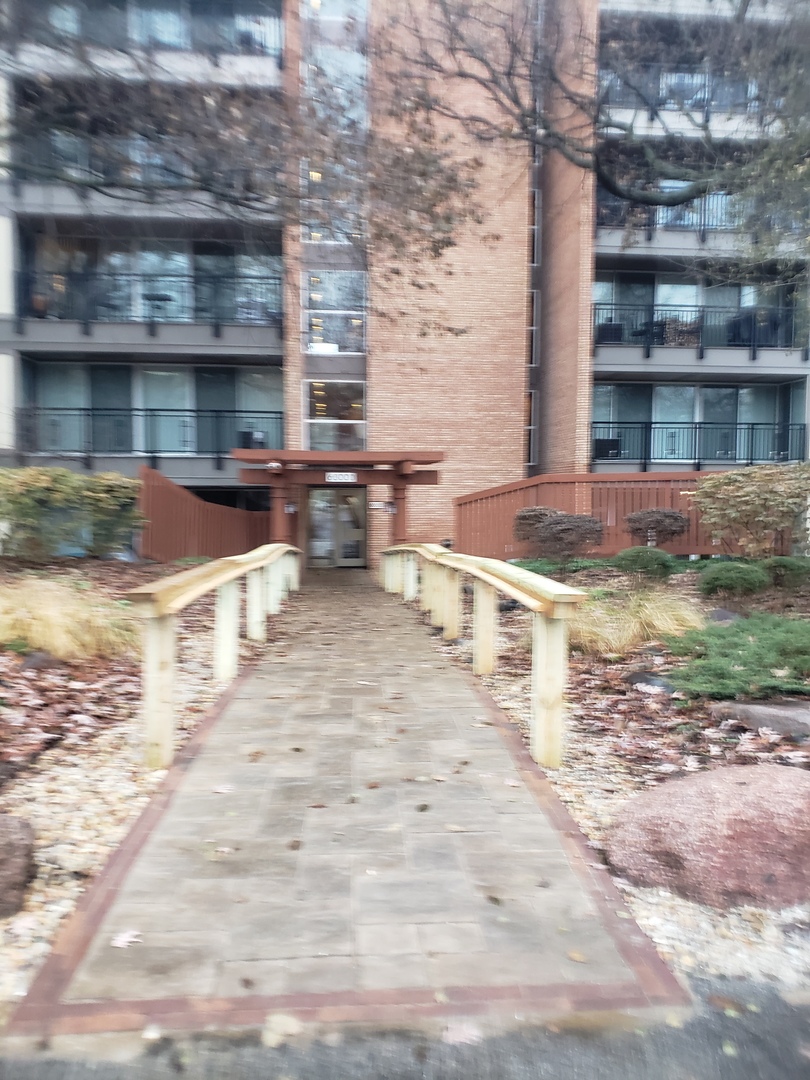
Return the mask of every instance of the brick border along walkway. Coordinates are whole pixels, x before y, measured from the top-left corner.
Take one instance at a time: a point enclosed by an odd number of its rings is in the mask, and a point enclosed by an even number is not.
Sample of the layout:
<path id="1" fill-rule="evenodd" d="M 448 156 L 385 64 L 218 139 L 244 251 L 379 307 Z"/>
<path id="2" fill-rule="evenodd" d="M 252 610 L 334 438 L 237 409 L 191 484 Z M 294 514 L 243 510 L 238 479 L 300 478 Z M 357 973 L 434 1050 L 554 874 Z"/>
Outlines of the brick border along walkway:
<path id="1" fill-rule="evenodd" d="M 434 987 L 421 988 L 212 998 L 172 997 L 149 1000 L 65 1001 L 67 989 L 143 846 L 163 818 L 190 767 L 223 714 L 255 673 L 255 669 L 245 672 L 223 696 L 178 757 L 161 788 L 80 902 L 62 931 L 26 998 L 16 1007 L 4 1032 L 6 1036 L 42 1036 L 138 1031 L 155 1022 L 164 1031 L 191 1032 L 214 1026 L 220 1029 L 261 1026 L 269 1012 L 290 1013 L 308 1025 L 363 1024 L 414 1026 L 425 1020 L 459 1016 L 510 1015 L 512 1019 L 585 1010 L 683 1006 L 691 1000 L 626 911 L 621 895 L 586 843 L 577 826 L 530 755 L 519 732 L 472 674 L 456 668 L 459 678 L 472 685 L 492 725 L 497 729 L 525 786 L 558 834 L 575 873 L 633 978 L 619 983 L 566 982 L 534 986 L 451 985 L 438 994 Z"/>

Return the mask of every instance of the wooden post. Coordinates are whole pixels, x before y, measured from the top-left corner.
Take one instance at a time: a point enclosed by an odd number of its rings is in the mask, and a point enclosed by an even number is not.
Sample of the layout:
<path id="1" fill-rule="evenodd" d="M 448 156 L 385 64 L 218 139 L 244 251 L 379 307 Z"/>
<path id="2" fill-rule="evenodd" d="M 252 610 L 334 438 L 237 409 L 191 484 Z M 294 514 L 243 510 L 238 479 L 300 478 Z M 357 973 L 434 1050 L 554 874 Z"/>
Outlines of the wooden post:
<path id="1" fill-rule="evenodd" d="M 240 580 L 234 580 L 218 587 L 216 596 L 214 642 L 214 677 L 216 681 L 229 682 L 235 678 L 238 670 L 240 616 Z"/>
<path id="2" fill-rule="evenodd" d="M 271 533 L 270 542 L 279 543 L 287 543 L 289 526 L 286 519 L 285 508 L 288 491 L 283 479 L 279 474 L 274 474 L 274 480 L 271 487 L 270 529 Z"/>
<path id="3" fill-rule="evenodd" d="M 268 614 L 275 615 L 280 612 L 283 598 L 282 574 L 280 560 L 276 560 L 265 567 L 266 600 Z"/>
<path id="4" fill-rule="evenodd" d="M 473 650 L 473 672 L 478 675 L 492 674 L 495 666 L 495 641 L 498 607 L 497 592 L 495 588 L 479 580 L 475 580 L 474 585 Z"/>
<path id="5" fill-rule="evenodd" d="M 544 766 L 552 768 L 559 767 L 561 760 L 563 729 L 563 699 L 567 669 L 567 624 L 565 619 L 548 618 L 540 612 L 532 615 L 532 673 L 530 751 L 535 761 Z"/>
<path id="6" fill-rule="evenodd" d="M 168 768 L 173 758 L 175 720 L 174 715 L 174 675 L 176 652 L 176 616 L 172 615 L 148 616 L 143 624 L 142 641 L 142 656 L 143 690 L 142 701 L 145 735 L 145 760 L 148 768 L 157 769 Z"/>
<path id="7" fill-rule="evenodd" d="M 430 601 L 429 605 L 430 611 L 430 624 L 435 627 L 443 626 L 444 619 L 444 567 L 437 563 L 430 563 Z"/>
<path id="8" fill-rule="evenodd" d="M 392 555 L 391 585 L 391 591 L 400 594 L 403 592 L 404 580 L 404 562 L 406 557 L 405 553 L 400 552 Z"/>
<path id="9" fill-rule="evenodd" d="M 403 599 L 406 601 L 412 601 L 418 599 L 418 577 L 417 556 L 413 553 L 407 553 L 404 558 L 403 577 Z"/>
<path id="10" fill-rule="evenodd" d="M 247 573 L 246 618 L 247 636 L 250 640 L 259 641 L 266 641 L 267 633 L 265 600 L 266 596 L 264 567 Z"/>
<path id="11" fill-rule="evenodd" d="M 408 542 L 407 497 L 407 485 L 401 482 L 393 484 L 393 491 L 395 510 L 393 524 L 393 540 L 395 544 Z"/>
<path id="12" fill-rule="evenodd" d="M 443 640 L 456 640 L 460 635 L 460 626 L 461 576 L 459 572 L 450 567 L 445 567 L 444 594 L 445 598 L 443 626 Z"/>
<path id="13" fill-rule="evenodd" d="M 429 611 L 431 602 L 431 573 L 434 565 L 426 559 L 423 559 L 421 563 L 421 587 L 419 599 L 420 607 L 421 611 Z"/>
<path id="14" fill-rule="evenodd" d="M 300 588 L 300 570 L 299 555 L 294 552 L 290 552 L 285 558 L 288 563 L 288 573 L 289 587 L 290 591 L 298 591 Z"/>

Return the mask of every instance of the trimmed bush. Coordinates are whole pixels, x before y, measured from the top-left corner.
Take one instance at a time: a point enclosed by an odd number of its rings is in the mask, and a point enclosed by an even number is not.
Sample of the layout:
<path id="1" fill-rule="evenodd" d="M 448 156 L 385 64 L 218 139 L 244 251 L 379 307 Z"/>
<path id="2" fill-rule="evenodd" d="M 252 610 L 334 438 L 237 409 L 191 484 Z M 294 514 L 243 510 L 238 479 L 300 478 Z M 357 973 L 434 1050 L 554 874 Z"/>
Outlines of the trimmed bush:
<path id="1" fill-rule="evenodd" d="M 761 699 L 788 694 L 810 694 L 810 622 L 767 614 L 757 614 L 728 625 L 715 624 L 667 641 L 668 646 L 675 655 L 691 657 L 686 665 L 667 674 L 667 678 L 677 689 L 691 697 L 722 699 L 746 698 Z"/>
<path id="2" fill-rule="evenodd" d="M 602 541 L 603 529 L 601 521 L 588 515 L 577 515 L 556 513 L 538 524 L 535 529 L 535 538 L 540 555 L 555 560 L 564 569 L 575 557 L 583 554 L 589 548 L 597 545 Z"/>
<path id="3" fill-rule="evenodd" d="M 807 581 L 810 576 L 810 559 L 797 557 L 781 556 L 777 556 L 764 560 L 761 564 L 773 584 L 780 588 L 796 587 Z"/>
<path id="4" fill-rule="evenodd" d="M 750 595 L 765 590 L 770 585 L 770 578 L 761 565 L 753 563 L 731 562 L 721 562 L 708 568 L 700 577 L 699 588 L 704 595 L 714 595 L 720 593 L 736 596 Z"/>
<path id="5" fill-rule="evenodd" d="M 44 562 L 53 557 L 64 544 L 80 548 L 95 556 L 108 554 L 120 547 L 142 520 L 136 505 L 141 482 L 115 473 L 84 475 L 62 468 L 0 469 L 0 520 L 3 524 L 2 548 L 3 554 Z"/>
<path id="6" fill-rule="evenodd" d="M 689 517 L 677 510 L 662 508 L 653 508 L 629 514 L 624 518 L 626 529 L 629 533 L 645 544 L 652 541 L 657 545 L 665 543 L 682 535 L 689 529 Z"/>
<path id="7" fill-rule="evenodd" d="M 532 543 L 536 546 L 536 531 L 538 527 L 551 517 L 559 514 L 560 512 L 551 508 L 539 506 L 532 506 L 519 509 L 514 516 L 513 525 L 513 535 L 516 540 Z"/>
<path id="8" fill-rule="evenodd" d="M 643 547 L 639 546 L 629 548 L 620 552 L 611 560 L 613 565 L 624 572 L 633 574 L 653 580 L 665 580 L 674 572 L 677 566 L 677 560 L 671 555 L 655 547 Z"/>

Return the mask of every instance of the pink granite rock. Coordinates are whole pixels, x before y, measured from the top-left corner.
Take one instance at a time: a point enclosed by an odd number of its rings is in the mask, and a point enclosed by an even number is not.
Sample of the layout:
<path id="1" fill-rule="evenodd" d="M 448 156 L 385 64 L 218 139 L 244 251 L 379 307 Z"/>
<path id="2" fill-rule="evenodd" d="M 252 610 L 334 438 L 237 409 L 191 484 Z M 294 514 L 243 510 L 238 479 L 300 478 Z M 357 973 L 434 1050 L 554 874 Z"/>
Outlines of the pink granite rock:
<path id="1" fill-rule="evenodd" d="M 779 909 L 810 900 L 810 771 L 778 765 L 730 766 L 667 782 L 626 803 L 608 837 L 607 856 L 615 870 L 636 884 L 663 887 L 688 898 L 720 908 L 748 904 Z"/>

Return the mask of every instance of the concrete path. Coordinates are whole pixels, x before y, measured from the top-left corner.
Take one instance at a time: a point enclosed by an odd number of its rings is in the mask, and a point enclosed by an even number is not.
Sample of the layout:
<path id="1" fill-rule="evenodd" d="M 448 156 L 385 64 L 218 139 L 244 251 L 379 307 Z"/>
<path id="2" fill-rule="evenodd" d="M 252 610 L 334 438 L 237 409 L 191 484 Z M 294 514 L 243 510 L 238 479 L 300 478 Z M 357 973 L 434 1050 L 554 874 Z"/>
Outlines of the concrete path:
<path id="1" fill-rule="evenodd" d="M 150 1025 L 177 1032 L 268 1026 L 283 1036 L 314 1024 L 319 1031 L 354 1023 L 440 1030 L 462 1023 L 490 1033 L 570 1010 L 636 1009 L 683 1004 L 686 997 L 623 908 L 619 896 L 526 752 L 520 737 L 472 677 L 439 654 L 419 614 L 379 591 L 362 571 L 315 575 L 281 619 L 285 641 L 271 647 L 269 658 L 237 682 L 171 772 L 166 785 L 87 895 L 7 1032 L 22 1037 L 141 1031 Z"/>

